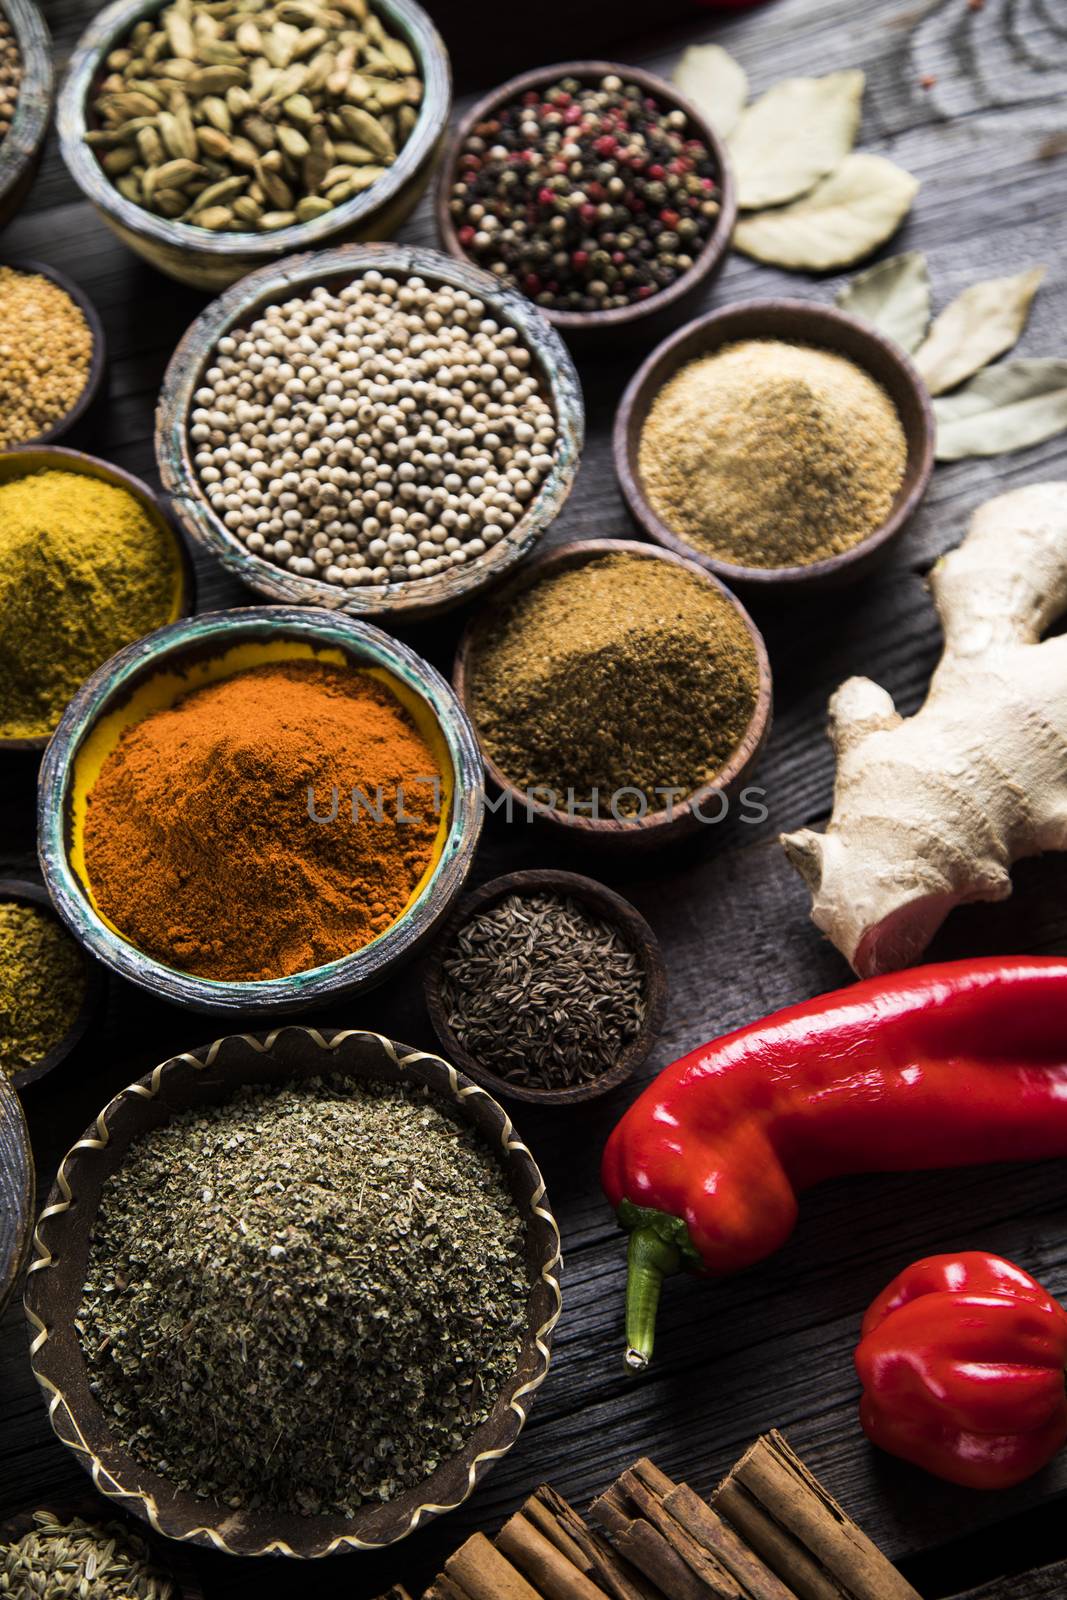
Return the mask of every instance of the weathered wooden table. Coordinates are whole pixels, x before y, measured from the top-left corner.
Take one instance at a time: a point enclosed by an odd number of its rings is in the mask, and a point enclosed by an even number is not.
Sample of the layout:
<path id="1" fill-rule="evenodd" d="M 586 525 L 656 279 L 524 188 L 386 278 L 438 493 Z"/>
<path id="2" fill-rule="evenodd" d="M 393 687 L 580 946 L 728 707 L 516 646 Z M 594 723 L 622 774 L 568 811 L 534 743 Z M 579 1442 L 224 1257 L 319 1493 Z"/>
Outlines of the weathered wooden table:
<path id="1" fill-rule="evenodd" d="M 674 1280 L 665 1290 L 656 1360 L 646 1379 L 628 1380 L 620 1358 L 625 1248 L 596 1182 L 600 1147 L 628 1096 L 553 1116 L 520 1109 L 519 1128 L 541 1161 L 565 1239 L 564 1307 L 552 1371 L 520 1443 L 464 1509 L 381 1557 L 340 1557 L 304 1573 L 283 1564 L 196 1556 L 209 1597 L 280 1596 L 304 1584 L 312 1594 L 365 1600 L 400 1578 L 414 1591 L 472 1528 L 492 1529 L 544 1478 L 581 1505 L 641 1453 L 704 1490 L 766 1426 L 779 1425 L 856 1518 L 932 1597 L 1067 1553 L 1062 1527 L 1067 1455 L 1015 1492 L 990 1497 L 951 1488 L 870 1451 L 858 1427 L 851 1353 L 863 1308 L 891 1276 L 919 1253 L 988 1246 L 1017 1259 L 1060 1295 L 1067 1294 L 1067 1191 L 1059 1164 L 837 1182 L 807 1199 L 795 1240 L 773 1261 L 721 1286 Z M 451 45 L 462 90 L 481 88 L 513 67 L 597 52 L 667 71 L 683 44 L 716 37 L 740 57 L 758 91 L 785 75 L 860 66 L 869 73 L 861 144 L 887 153 L 923 180 L 913 217 L 891 247 L 927 251 L 939 306 L 972 280 L 1046 261 L 1051 268 L 1021 348 L 1024 354 L 1067 354 L 1067 0 L 783 0 L 732 18 L 671 0 L 645 8 L 630 1 L 552 0 L 504 15 L 486 0 L 431 5 Z M 579 859 L 531 825 L 492 822 L 477 865 L 478 879 L 517 865 L 552 864 L 599 872 L 634 900 L 659 933 L 669 965 L 672 999 L 653 1068 L 725 1029 L 849 979 L 844 963 L 808 924 L 806 895 L 775 844 L 776 833 L 826 816 L 833 768 L 822 728 L 827 694 L 849 672 L 871 674 L 910 712 L 920 701 L 940 644 L 922 573 L 961 537 L 970 511 L 992 492 L 1067 473 L 1064 440 L 1011 457 L 939 468 L 924 507 L 886 570 L 860 587 L 831 598 L 755 610 L 768 638 L 776 682 L 775 728 L 761 769 L 770 819 L 758 827 L 724 823 L 690 848 L 637 863 Z M 28 206 L 0 241 L 1 253 L 41 258 L 69 271 L 96 300 L 112 343 L 111 401 L 97 452 L 154 482 L 151 430 L 154 399 L 167 356 L 203 299 L 153 274 L 122 248 L 79 198 L 52 147 Z M 176 1050 L 209 1041 L 218 1027 L 113 982 L 106 1022 L 65 1066 L 26 1098 L 44 1196 L 58 1158 L 115 1090 Z M 0 1326 L 0 1514 L 86 1486 L 79 1466 L 53 1438 L 28 1362 L 26 1330 L 16 1304 Z M 1067 859 L 1025 865 L 1010 903 L 955 915 L 933 954 L 1067 950 Z M 630 534 L 608 454 L 613 410 L 636 356 L 583 362 L 590 440 L 575 492 L 551 539 Z M 415 1044 L 433 1046 L 416 970 L 324 1021 L 367 1026 Z M 0 874 L 32 867 L 34 769 L 4 773 L 0 812 Z M 711 302 L 780 292 L 828 302 L 838 283 L 776 273 L 732 256 Z M 198 562 L 202 609 L 244 604 L 256 599 L 206 561 Z M 93 9 L 91 0 L 45 0 L 61 56 Z M 460 619 L 411 631 L 414 645 L 447 671 Z M 421 245 L 435 242 L 426 204 L 402 236 Z"/>

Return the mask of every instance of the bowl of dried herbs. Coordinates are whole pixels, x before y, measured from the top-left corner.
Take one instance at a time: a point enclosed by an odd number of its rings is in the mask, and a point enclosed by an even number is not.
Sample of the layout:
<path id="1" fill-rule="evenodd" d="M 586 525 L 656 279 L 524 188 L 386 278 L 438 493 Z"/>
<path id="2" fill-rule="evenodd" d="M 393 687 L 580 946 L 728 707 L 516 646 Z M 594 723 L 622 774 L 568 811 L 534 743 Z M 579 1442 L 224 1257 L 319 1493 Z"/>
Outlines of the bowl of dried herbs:
<path id="1" fill-rule="evenodd" d="M 232 1554 L 313 1557 L 385 1547 L 462 1502 L 517 1438 L 547 1370 L 559 1310 L 559 1236 L 537 1166 L 499 1103 L 445 1061 L 370 1033 L 287 1027 L 266 1035 L 232 1036 L 169 1060 L 111 1101 L 63 1162 L 41 1223 L 25 1303 L 33 1338 L 33 1363 L 56 1433 L 113 1501 L 166 1535 Z"/>

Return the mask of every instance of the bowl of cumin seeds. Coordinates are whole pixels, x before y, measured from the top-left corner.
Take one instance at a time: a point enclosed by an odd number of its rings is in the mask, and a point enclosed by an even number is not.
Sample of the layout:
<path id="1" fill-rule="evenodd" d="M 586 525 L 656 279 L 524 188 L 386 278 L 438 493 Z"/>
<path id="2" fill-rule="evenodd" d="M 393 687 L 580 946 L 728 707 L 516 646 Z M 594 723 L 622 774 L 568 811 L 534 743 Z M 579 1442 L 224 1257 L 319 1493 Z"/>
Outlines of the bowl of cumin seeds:
<path id="1" fill-rule="evenodd" d="M 462 1502 L 517 1438 L 546 1373 L 561 1302 L 559 1237 L 538 1168 L 500 1104 L 445 1061 L 370 1033 L 287 1027 L 266 1035 L 229 1037 L 167 1061 L 114 1098 L 64 1160 L 38 1229 L 25 1303 L 33 1338 L 33 1364 L 56 1433 L 109 1498 L 165 1535 L 237 1556 L 316 1557 L 385 1547 Z"/>

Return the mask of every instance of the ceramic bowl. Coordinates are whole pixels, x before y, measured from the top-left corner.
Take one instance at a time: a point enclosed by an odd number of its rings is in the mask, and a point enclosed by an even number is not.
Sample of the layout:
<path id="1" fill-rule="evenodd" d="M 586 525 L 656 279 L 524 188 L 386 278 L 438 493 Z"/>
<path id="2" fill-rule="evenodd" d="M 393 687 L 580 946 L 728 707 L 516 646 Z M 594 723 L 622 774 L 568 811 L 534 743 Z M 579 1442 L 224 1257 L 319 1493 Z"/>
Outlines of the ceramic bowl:
<path id="1" fill-rule="evenodd" d="M 85 989 L 82 1003 L 64 1034 L 39 1062 L 16 1073 L 11 1080 L 15 1089 L 19 1091 L 38 1081 L 63 1062 L 80 1042 L 97 1015 L 105 995 L 105 980 L 103 971 L 97 963 L 86 956 L 84 950 L 79 950 L 85 967 Z M 21 880 L 0 879 L 0 903 L 11 902 L 35 907 L 54 917 L 55 913 L 48 895 L 39 884 Z"/>
<path id="2" fill-rule="evenodd" d="M 113 485 L 132 495 L 173 544 L 175 560 L 175 589 L 171 617 L 175 619 L 188 615 L 195 608 L 196 588 L 193 567 L 181 535 L 164 506 L 144 482 L 114 465 L 78 451 L 58 446 L 38 446 L 34 445 L 0 453 L 0 485 L 43 471 L 57 470 L 81 473 Z M 0 738 L 0 758 L 6 752 L 42 752 L 50 739 L 50 732 L 26 738 Z"/>
<path id="3" fill-rule="evenodd" d="M 552 1333 L 560 1312 L 560 1240 L 537 1165 L 499 1104 L 445 1061 L 369 1033 L 308 1030 L 290 1026 L 267 1035 L 230 1037 L 172 1059 L 114 1098 L 64 1160 L 37 1232 L 25 1300 L 31 1331 L 33 1368 L 47 1399 L 52 1425 L 108 1499 L 147 1521 L 156 1532 L 235 1555 L 320 1556 L 387 1546 L 464 1501 L 494 1464 L 515 1442 L 549 1366 Z M 368 1505 L 354 1518 L 285 1515 L 263 1510 L 237 1513 L 215 1500 L 195 1498 L 133 1460 L 113 1437 L 106 1419 L 91 1393 L 74 1321 L 83 1290 L 93 1223 L 104 1183 L 121 1166 L 132 1141 L 186 1107 L 218 1102 L 238 1085 L 279 1083 L 335 1071 L 355 1078 L 420 1083 L 454 1106 L 497 1152 L 526 1229 L 526 1257 L 529 1286 L 526 1333 L 516 1367 L 486 1422 L 476 1429 L 463 1451 L 444 1461 L 427 1481 L 384 1504 Z"/>
<path id="4" fill-rule="evenodd" d="M 629 509 L 637 525 L 656 542 L 701 564 L 728 584 L 760 591 L 831 588 L 858 580 L 884 558 L 923 498 L 933 470 L 935 426 L 927 388 L 904 351 L 867 324 L 840 311 L 811 302 L 769 299 L 743 302 L 703 317 L 683 328 L 651 352 L 626 389 L 615 419 L 613 444 L 616 472 Z M 904 476 L 887 520 L 849 550 L 818 562 L 782 568 L 760 568 L 738 565 L 709 555 L 661 521 L 645 496 L 639 465 L 640 438 L 655 396 L 682 367 L 727 345 L 747 339 L 771 339 L 818 348 L 845 357 L 872 377 L 892 399 L 904 430 L 907 452 Z"/>
<path id="5" fill-rule="evenodd" d="M 166 0 L 116 0 L 93 17 L 76 47 L 60 91 L 57 116 L 63 159 L 79 188 L 124 243 L 166 275 L 214 294 L 257 268 L 300 250 L 319 248 L 342 239 L 388 239 L 412 211 L 428 181 L 435 154 L 448 121 L 451 102 L 451 73 L 447 51 L 428 13 L 414 0 L 374 0 L 373 8 L 389 30 L 406 41 L 417 59 L 425 90 L 417 124 L 386 175 L 368 189 L 321 218 L 265 234 L 219 233 L 154 215 L 123 197 L 104 171 L 84 136 L 91 125 L 89 101 L 108 54 L 119 46 L 137 22 L 155 15 Z"/>
<path id="6" fill-rule="evenodd" d="M 48 264 L 20 258 L 13 260 L 0 260 L 0 268 L 8 267 L 20 273 L 41 276 L 51 281 L 69 297 L 83 314 L 91 334 L 92 346 L 89 369 L 83 390 L 67 413 L 34 438 L 18 442 L 19 447 L 36 447 L 54 444 L 63 439 L 81 438 L 88 430 L 92 415 L 102 395 L 107 372 L 107 349 L 105 332 L 100 316 L 86 292 L 63 272 Z"/>
<path id="7" fill-rule="evenodd" d="M 59 913 L 86 949 L 123 977 L 178 1004 L 213 1013 L 291 1012 L 372 987 L 427 940 L 461 889 L 472 862 L 482 823 L 481 763 L 471 726 L 445 681 L 409 648 L 366 623 L 319 611 L 278 608 L 251 608 L 200 615 L 160 630 L 117 654 L 88 680 L 66 710 L 41 766 L 38 802 L 38 844 L 44 878 Z M 434 860 L 401 917 L 362 950 L 316 968 L 271 980 L 225 981 L 197 977 L 165 965 L 135 947 L 94 908 L 81 851 L 86 798 L 104 761 L 125 728 L 196 686 L 223 678 L 261 661 L 311 657 L 382 671 L 436 753 L 443 774 L 441 820 Z"/>
<path id="8" fill-rule="evenodd" d="M 757 700 L 749 726 L 732 756 L 712 781 L 673 806 L 641 816 L 588 815 L 585 811 L 550 806 L 514 784 L 485 750 L 483 754 L 486 772 L 506 803 L 506 815 L 521 818 L 535 817 L 585 843 L 623 850 L 645 850 L 708 831 L 709 825 L 721 820 L 756 764 L 770 730 L 772 703 L 772 683 L 769 661 L 762 636 L 740 601 L 714 576 L 695 561 L 642 542 L 600 538 L 566 545 L 538 556 L 493 600 L 493 616 L 537 582 L 615 553 L 669 562 L 690 572 L 728 598 L 747 629 L 756 656 L 758 676 Z M 479 632 L 491 614 L 486 610 L 473 616 L 459 642 L 453 672 L 454 687 L 478 731 L 473 709 L 472 674 Z"/>
<path id="9" fill-rule="evenodd" d="M 106 1505 L 99 1497 L 88 1494 L 74 1499 L 57 1500 L 51 1495 L 43 1495 L 23 1511 L 6 1518 L 0 1525 L 0 1542 L 16 1542 L 36 1529 L 35 1513 L 46 1511 L 64 1525 L 75 1517 L 94 1525 L 111 1522 L 125 1524 L 128 1532 L 146 1541 L 153 1560 L 173 1581 L 173 1600 L 204 1600 L 203 1589 L 190 1567 L 183 1550 L 167 1547 L 149 1530 L 133 1526 L 115 1507 Z"/>
<path id="10" fill-rule="evenodd" d="M 444 1054 L 473 1079 L 498 1096 L 546 1106 L 567 1106 L 582 1103 L 610 1092 L 631 1077 L 647 1059 L 664 1021 L 667 998 L 667 977 L 659 943 L 647 922 L 627 900 L 602 884 L 573 872 L 537 869 L 502 875 L 479 887 L 461 901 L 437 943 L 425 975 L 425 996 L 430 1017 Z M 510 1081 L 479 1060 L 459 1040 L 449 1021 L 444 995 L 444 961 L 458 933 L 474 917 L 514 893 L 525 895 L 548 894 L 572 899 L 615 930 L 638 957 L 644 976 L 646 1010 L 639 1030 L 612 1066 L 594 1080 L 554 1089 L 531 1087 Z"/>
<path id="11" fill-rule="evenodd" d="M 300 256 L 250 276 L 218 299 L 194 322 L 177 348 L 165 376 L 157 412 L 156 446 L 159 471 L 175 514 L 190 537 L 218 558 L 230 572 L 270 600 L 386 617 L 397 622 L 423 619 L 447 610 L 497 580 L 527 553 L 557 516 L 569 494 L 577 471 L 585 432 L 580 382 L 564 345 L 528 300 L 471 267 L 455 263 L 438 253 L 391 245 L 344 247 L 312 256 Z M 189 436 L 189 418 L 197 388 L 220 338 L 233 327 L 245 325 L 268 305 L 325 283 L 337 290 L 371 269 L 462 287 L 482 299 L 498 320 L 513 325 L 532 354 L 556 418 L 559 437 L 555 466 L 515 527 L 478 559 L 428 578 L 351 589 L 299 576 L 249 551 L 212 509 L 197 479 Z"/>
<path id="12" fill-rule="evenodd" d="M 600 61 L 574 61 L 532 70 L 506 82 L 482 99 L 461 121 L 448 142 L 435 182 L 435 214 L 439 237 L 446 251 L 460 261 L 472 260 L 460 243 L 449 209 L 452 185 L 462 151 L 475 126 L 510 102 L 565 77 L 594 82 L 612 73 L 641 87 L 663 105 L 684 111 L 690 127 L 710 151 L 718 170 L 720 214 L 692 267 L 672 284 L 641 303 L 599 312 L 569 312 L 544 309 L 544 315 L 569 341 L 583 348 L 610 340 L 658 338 L 686 315 L 724 266 L 737 215 L 736 189 L 726 147 L 699 110 L 668 81 L 629 65 Z"/>
<path id="13" fill-rule="evenodd" d="M 25 1117 L 15 1089 L 4 1074 L 0 1072 L 0 1312 L 4 1308 L 13 1290 L 28 1249 L 33 1226 L 35 1185 L 34 1164 Z"/>
<path id="14" fill-rule="evenodd" d="M 27 196 L 40 162 L 51 116 L 54 93 L 54 74 L 51 38 L 42 14 L 32 0 L 0 0 L 0 10 L 8 20 L 16 39 L 21 56 L 22 76 L 14 117 L 7 136 L 0 144 L 0 228 L 11 220 Z"/>

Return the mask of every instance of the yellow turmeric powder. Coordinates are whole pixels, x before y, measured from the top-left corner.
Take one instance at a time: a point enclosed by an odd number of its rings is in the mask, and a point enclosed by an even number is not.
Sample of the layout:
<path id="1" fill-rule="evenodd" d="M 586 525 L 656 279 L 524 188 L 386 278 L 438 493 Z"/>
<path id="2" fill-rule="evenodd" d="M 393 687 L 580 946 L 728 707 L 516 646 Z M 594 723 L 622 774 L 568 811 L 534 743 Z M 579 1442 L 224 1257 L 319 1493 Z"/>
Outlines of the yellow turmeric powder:
<path id="1" fill-rule="evenodd" d="M 0 738 L 30 738 L 49 734 L 78 686 L 112 653 L 174 617 L 180 576 L 177 554 L 170 538 L 128 491 L 77 471 L 46 470 L 0 484 Z"/>

